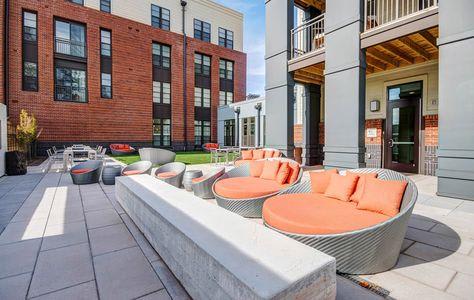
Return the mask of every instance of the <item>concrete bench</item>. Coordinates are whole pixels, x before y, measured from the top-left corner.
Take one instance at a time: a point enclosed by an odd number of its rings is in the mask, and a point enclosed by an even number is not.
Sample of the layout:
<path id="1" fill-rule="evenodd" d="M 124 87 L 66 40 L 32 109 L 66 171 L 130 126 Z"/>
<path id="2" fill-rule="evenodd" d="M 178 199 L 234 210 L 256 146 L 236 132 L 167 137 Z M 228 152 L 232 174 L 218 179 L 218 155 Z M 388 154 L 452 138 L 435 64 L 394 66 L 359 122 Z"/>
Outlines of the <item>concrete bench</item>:
<path id="1" fill-rule="evenodd" d="M 334 258 L 249 220 L 228 211 L 147 175 L 117 177 L 116 190 L 116 198 L 153 246 L 193 299 L 334 299 L 336 295 L 336 267 Z"/>

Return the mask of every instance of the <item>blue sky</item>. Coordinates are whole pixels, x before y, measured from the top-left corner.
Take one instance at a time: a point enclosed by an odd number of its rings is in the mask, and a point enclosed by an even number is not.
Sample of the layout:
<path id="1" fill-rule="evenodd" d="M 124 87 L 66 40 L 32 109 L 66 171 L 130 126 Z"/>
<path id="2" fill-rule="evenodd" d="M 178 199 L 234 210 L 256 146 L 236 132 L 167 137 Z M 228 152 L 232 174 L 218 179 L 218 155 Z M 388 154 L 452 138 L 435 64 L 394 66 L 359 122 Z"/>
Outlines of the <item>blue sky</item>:
<path id="1" fill-rule="evenodd" d="M 247 54 L 247 93 L 254 93 L 264 95 L 264 90 L 265 68 L 264 62 L 265 42 L 265 6 L 263 0 L 214 0 L 217 2 L 243 13 L 244 15 L 244 50 Z"/>

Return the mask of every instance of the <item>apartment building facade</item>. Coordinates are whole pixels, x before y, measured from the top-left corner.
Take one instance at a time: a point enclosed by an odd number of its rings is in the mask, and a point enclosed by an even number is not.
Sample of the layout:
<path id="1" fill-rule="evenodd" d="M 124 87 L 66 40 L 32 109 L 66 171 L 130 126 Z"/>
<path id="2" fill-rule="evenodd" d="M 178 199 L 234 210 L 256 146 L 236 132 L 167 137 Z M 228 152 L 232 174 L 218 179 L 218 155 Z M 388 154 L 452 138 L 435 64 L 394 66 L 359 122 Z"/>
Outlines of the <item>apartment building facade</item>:
<path id="1" fill-rule="evenodd" d="M 474 8 L 474 2 L 466 0 L 455 1 L 431 0 L 295 0 L 283 1 L 271 0 L 266 2 L 267 35 L 266 40 L 266 136 L 267 146 L 276 147 L 285 151 L 291 156 L 298 152 L 306 165 L 321 164 L 328 168 L 384 167 L 402 172 L 436 175 L 438 179 L 438 195 L 474 200 L 474 85 L 474 59 L 471 54 L 474 50 L 474 21 L 470 15 Z"/>
<path id="2" fill-rule="evenodd" d="M 246 55 L 243 51 L 243 15 L 210 0 L 179 1 L 175 0 L 44 0 L 32 1 L 21 0 L 17 1 L 2 1 L 7 6 L 2 9 L 2 28 L 6 43 L 5 51 L 8 68 L 2 72 L 7 79 L 4 85 L 7 89 L 4 97 L 10 121 L 16 124 L 20 110 L 25 109 L 36 116 L 41 133 L 38 143 L 39 150 L 74 143 L 96 144 L 127 143 L 137 146 L 149 146 L 188 150 L 201 147 L 203 143 L 217 140 L 217 108 L 220 102 L 244 99 L 246 91 Z"/>

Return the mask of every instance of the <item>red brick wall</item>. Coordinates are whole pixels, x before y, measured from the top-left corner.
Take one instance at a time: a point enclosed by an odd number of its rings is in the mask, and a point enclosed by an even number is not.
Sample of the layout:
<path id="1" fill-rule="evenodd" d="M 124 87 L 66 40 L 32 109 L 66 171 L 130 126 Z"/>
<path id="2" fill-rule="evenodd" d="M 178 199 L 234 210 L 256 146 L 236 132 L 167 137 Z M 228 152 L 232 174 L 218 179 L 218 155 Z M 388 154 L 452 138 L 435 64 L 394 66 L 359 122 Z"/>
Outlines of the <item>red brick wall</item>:
<path id="1" fill-rule="evenodd" d="M 39 1 L 17 0 L 12 8 L 10 37 L 11 71 L 10 115 L 15 123 L 20 110 L 24 108 L 36 115 L 39 127 L 44 129 L 40 141 L 105 141 L 152 142 L 152 49 L 151 45 L 153 41 L 171 45 L 172 49 L 171 75 L 172 121 L 172 140 L 182 142 L 184 138 L 183 77 L 182 61 L 183 57 L 183 43 L 182 35 L 154 28 L 150 26 L 63 1 Z M 54 101 L 54 83 L 53 22 L 55 16 L 87 24 L 88 104 Z M 246 69 L 246 54 L 223 48 L 216 45 L 188 38 L 187 75 L 187 141 L 193 141 L 194 133 L 194 50 L 212 56 L 212 140 L 217 140 L 216 126 L 217 114 L 216 110 L 219 99 L 219 57 L 235 61 L 235 100 L 245 99 Z M 22 8 L 38 11 L 39 92 L 21 92 L 21 16 Z M 100 99 L 100 28 L 112 29 L 113 89 L 113 99 Z"/>
<path id="2" fill-rule="evenodd" d="M 324 125 L 325 126 L 324 122 L 320 122 L 319 125 L 319 143 L 320 145 L 324 145 L 325 143 L 325 129 Z"/>
<path id="3" fill-rule="evenodd" d="M 294 142 L 297 146 L 297 144 L 302 144 L 303 142 L 303 131 L 302 124 L 297 124 L 295 125 L 294 126 Z"/>
<path id="4" fill-rule="evenodd" d="M 382 143 L 382 136 L 383 120 L 381 119 L 372 119 L 370 120 L 366 120 L 365 123 L 365 129 L 370 128 L 376 128 L 377 130 L 377 137 L 373 138 L 368 138 L 366 132 L 365 135 L 365 144 L 368 145 L 381 145 Z"/>
<path id="5" fill-rule="evenodd" d="M 438 146 L 438 115 L 427 115 L 429 116 L 424 116 L 424 122 L 425 146 Z"/>

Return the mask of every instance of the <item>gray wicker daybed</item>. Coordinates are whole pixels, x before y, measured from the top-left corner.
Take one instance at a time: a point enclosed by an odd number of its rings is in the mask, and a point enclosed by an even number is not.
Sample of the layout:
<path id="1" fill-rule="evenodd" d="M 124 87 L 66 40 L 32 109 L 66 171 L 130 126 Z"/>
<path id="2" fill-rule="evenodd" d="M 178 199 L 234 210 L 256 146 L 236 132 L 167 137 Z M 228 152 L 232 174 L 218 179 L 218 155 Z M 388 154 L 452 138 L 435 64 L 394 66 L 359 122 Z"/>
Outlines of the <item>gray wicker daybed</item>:
<path id="1" fill-rule="evenodd" d="M 156 178 L 176 187 L 181 189 L 184 174 L 186 170 L 186 164 L 179 162 L 173 162 L 164 165 L 156 169 L 155 174 L 154 174 Z"/>
<path id="2" fill-rule="evenodd" d="M 384 180 L 392 180 L 407 181 L 407 186 L 402 199 L 399 213 L 385 221 L 367 228 L 343 233 L 319 235 L 309 235 L 297 234 L 280 230 L 271 226 L 263 219 L 265 226 L 277 231 L 323 252 L 336 258 L 337 270 L 342 273 L 355 274 L 370 274 L 382 272 L 391 268 L 396 264 L 407 228 L 409 219 L 416 201 L 418 193 L 416 186 L 409 178 L 397 172 L 384 169 L 357 169 L 349 171 L 360 173 L 378 173 L 378 178 Z M 305 181 L 290 188 L 282 192 L 281 195 L 290 194 L 304 194 L 311 193 L 311 185 L 310 181 Z"/>
<path id="3" fill-rule="evenodd" d="M 226 198 L 216 193 L 215 187 L 218 182 L 229 178 L 242 177 L 250 177 L 250 164 L 244 164 L 233 169 L 226 173 L 213 183 L 212 191 L 218 205 L 228 210 L 248 218 L 262 218 L 262 207 L 265 200 L 282 192 L 281 190 L 267 194 L 266 195 L 253 198 L 237 199 Z M 300 168 L 296 181 L 286 187 L 286 189 L 300 182 L 303 172 L 300 165 L 296 161 L 285 158 L 270 158 L 270 160 L 279 160 L 283 162 L 287 162 L 297 164 Z"/>
<path id="4" fill-rule="evenodd" d="M 79 164 L 71 168 L 70 173 L 73 183 L 77 185 L 81 185 L 97 183 L 99 182 L 102 168 L 103 162 L 99 160 L 90 160 Z"/>
<path id="5" fill-rule="evenodd" d="M 205 199 L 210 199 L 214 197 L 214 195 L 212 191 L 212 187 L 215 181 L 225 173 L 225 167 L 221 167 L 217 169 L 212 171 L 200 178 L 193 179 L 192 184 L 192 189 L 195 196 Z"/>

